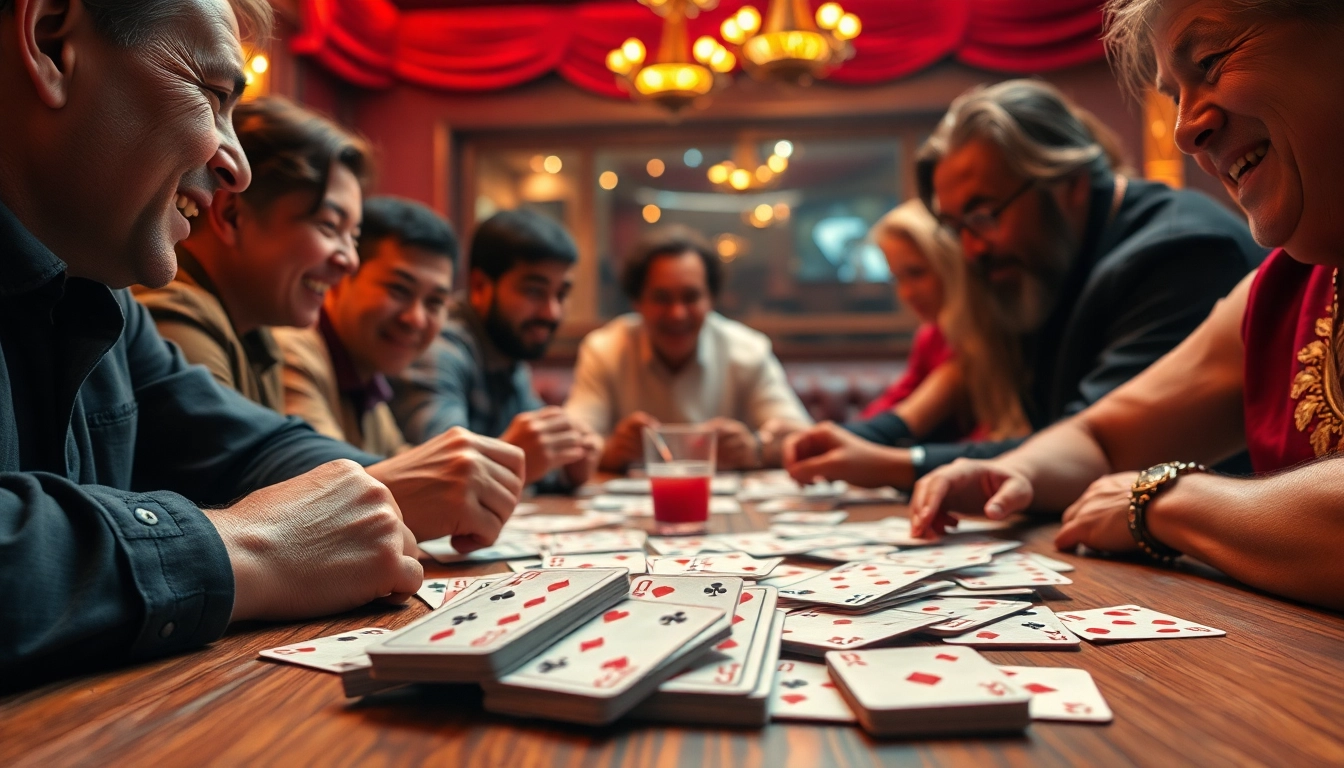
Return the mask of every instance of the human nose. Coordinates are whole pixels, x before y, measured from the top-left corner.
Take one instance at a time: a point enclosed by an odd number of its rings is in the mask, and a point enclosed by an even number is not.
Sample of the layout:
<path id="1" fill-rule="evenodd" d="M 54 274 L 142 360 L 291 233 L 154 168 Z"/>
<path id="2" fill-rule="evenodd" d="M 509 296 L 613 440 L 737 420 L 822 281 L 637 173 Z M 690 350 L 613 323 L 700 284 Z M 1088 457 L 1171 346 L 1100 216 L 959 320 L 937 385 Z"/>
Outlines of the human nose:
<path id="1" fill-rule="evenodd" d="M 1174 133 L 1175 142 L 1180 150 L 1186 154 L 1194 155 L 1207 150 L 1213 135 L 1224 126 L 1226 121 L 1223 111 L 1194 89 L 1182 89 L 1180 101 L 1178 105 Z"/>
<path id="2" fill-rule="evenodd" d="M 969 228 L 963 228 L 960 233 L 960 242 L 965 259 L 970 262 L 976 262 L 987 253 L 989 249 L 987 241 Z"/>
<path id="3" fill-rule="evenodd" d="M 217 179 L 221 189 L 236 193 L 240 193 L 247 189 L 252 179 L 252 174 L 247 158 L 233 129 L 231 121 L 225 120 L 224 127 L 220 133 L 221 142 L 215 153 L 207 163 L 207 167 L 213 176 Z"/>
<path id="4" fill-rule="evenodd" d="M 332 264 L 339 270 L 347 275 L 352 275 L 358 270 L 360 262 L 354 238 L 353 236 L 345 236 L 336 252 L 332 255 Z"/>
<path id="5" fill-rule="evenodd" d="M 408 327 L 418 330 L 425 328 L 429 320 L 429 314 L 421 301 L 414 301 L 405 307 L 400 316 L 401 322 Z"/>

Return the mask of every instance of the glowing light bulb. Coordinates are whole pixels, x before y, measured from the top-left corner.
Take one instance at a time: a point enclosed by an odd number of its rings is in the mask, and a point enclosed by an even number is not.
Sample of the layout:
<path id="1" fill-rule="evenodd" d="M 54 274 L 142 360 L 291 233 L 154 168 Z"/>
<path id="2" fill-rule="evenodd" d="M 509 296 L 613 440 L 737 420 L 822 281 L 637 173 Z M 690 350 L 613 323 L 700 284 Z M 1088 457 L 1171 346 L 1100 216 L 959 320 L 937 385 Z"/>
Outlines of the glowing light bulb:
<path id="1" fill-rule="evenodd" d="M 861 31 L 861 23 L 856 15 L 849 13 L 845 13 L 841 18 L 837 24 L 835 30 L 836 37 L 842 40 L 849 40 L 858 36 Z"/>
<path id="2" fill-rule="evenodd" d="M 815 16 L 818 26 L 829 31 L 835 29 L 840 20 L 844 14 L 842 7 L 838 3 L 832 2 L 827 2 L 818 8 Z"/>
<path id="3" fill-rule="evenodd" d="M 646 165 L 646 170 L 651 177 L 659 177 L 665 172 L 665 164 L 661 159 L 653 158 L 648 161 Z"/>
<path id="4" fill-rule="evenodd" d="M 742 7 L 734 17 L 737 25 L 745 37 L 749 37 L 760 29 L 761 17 L 758 11 L 752 6 L 748 5 Z"/>
<path id="5" fill-rule="evenodd" d="M 618 177 L 616 173 L 611 171 L 606 171 L 599 175 L 598 183 L 601 188 L 605 190 L 613 190 L 618 184 Z"/>
<path id="6" fill-rule="evenodd" d="M 558 156 L 552 155 L 545 158 L 543 165 L 544 170 L 551 174 L 558 174 L 561 170 L 563 166 L 562 160 Z"/>
<path id="7" fill-rule="evenodd" d="M 767 165 L 771 171 L 777 174 L 783 173 L 788 168 L 788 160 L 778 155 L 771 155 L 767 161 Z"/>
<path id="8" fill-rule="evenodd" d="M 661 211 L 659 207 L 650 203 L 642 208 L 642 215 L 646 222 L 652 224 L 658 222 L 661 216 Z"/>
<path id="9" fill-rule="evenodd" d="M 751 181 L 751 173 L 744 169 L 739 168 L 732 171 L 729 175 L 729 184 L 735 189 L 740 191 L 749 188 Z"/>
<path id="10" fill-rule="evenodd" d="M 788 158 L 792 156 L 794 149 L 793 145 L 790 141 L 782 140 L 776 143 L 774 147 L 774 154 L 784 158 Z"/>
<path id="11" fill-rule="evenodd" d="M 696 60 L 702 63 L 708 64 L 715 53 L 720 47 L 718 43 L 711 37 L 707 36 L 702 36 L 696 40 L 693 49 L 693 54 Z"/>
<path id="12" fill-rule="evenodd" d="M 626 60 L 636 67 L 643 62 L 646 55 L 646 51 L 645 47 L 641 41 L 635 38 L 629 38 L 622 44 L 621 51 Z"/>
<path id="13" fill-rule="evenodd" d="M 729 169 L 720 163 L 710 167 L 707 172 L 707 176 L 710 181 L 715 184 L 721 184 L 727 181 L 729 174 Z"/>
<path id="14" fill-rule="evenodd" d="M 738 24 L 735 17 L 730 17 L 722 23 L 720 30 L 722 37 L 726 40 L 735 44 L 741 44 L 747 37 Z"/>
<path id="15" fill-rule="evenodd" d="M 261 74 L 266 72 L 269 66 L 269 62 L 266 56 L 262 54 L 258 54 L 251 59 L 250 64 L 251 69 L 258 74 Z"/>

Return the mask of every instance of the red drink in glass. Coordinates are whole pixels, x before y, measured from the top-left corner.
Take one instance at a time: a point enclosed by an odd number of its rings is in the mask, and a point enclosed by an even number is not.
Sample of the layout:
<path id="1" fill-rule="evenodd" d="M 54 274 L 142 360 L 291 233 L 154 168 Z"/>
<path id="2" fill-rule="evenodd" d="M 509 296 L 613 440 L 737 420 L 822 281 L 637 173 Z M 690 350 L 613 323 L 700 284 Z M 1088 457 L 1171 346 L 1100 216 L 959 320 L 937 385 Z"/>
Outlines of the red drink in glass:
<path id="1" fill-rule="evenodd" d="M 664 535 L 680 535 L 702 532 L 707 528 L 713 469 L 709 462 L 695 461 L 676 461 L 649 467 L 649 471 L 655 528 Z"/>

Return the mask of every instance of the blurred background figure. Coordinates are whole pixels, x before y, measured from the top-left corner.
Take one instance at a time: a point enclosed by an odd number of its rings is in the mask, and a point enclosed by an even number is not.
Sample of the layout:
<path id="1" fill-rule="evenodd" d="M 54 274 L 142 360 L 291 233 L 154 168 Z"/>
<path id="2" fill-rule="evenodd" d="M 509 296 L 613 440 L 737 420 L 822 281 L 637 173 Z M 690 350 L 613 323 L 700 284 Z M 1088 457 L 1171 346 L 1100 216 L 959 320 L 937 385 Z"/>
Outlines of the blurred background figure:
<path id="1" fill-rule="evenodd" d="M 622 288 L 637 312 L 619 317 L 585 337 L 579 352 L 573 387 L 564 408 L 577 420 L 608 437 L 601 459 L 601 468 L 618 472 L 642 456 L 641 429 L 662 423 L 705 423 L 719 430 L 718 465 L 725 469 L 757 468 L 768 462 L 770 447 L 785 433 L 812 421 L 788 383 L 768 337 L 712 310 L 722 281 L 722 265 L 712 249 L 699 234 L 685 227 L 671 226 L 649 231 L 626 262 Z"/>

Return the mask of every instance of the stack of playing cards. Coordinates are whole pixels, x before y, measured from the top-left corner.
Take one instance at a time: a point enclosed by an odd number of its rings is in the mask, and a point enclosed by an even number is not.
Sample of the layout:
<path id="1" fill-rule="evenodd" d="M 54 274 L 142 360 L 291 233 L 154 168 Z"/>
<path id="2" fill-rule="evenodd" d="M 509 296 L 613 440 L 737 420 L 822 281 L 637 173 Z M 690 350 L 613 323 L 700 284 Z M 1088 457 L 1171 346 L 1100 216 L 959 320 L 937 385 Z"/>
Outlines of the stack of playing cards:
<path id="1" fill-rule="evenodd" d="M 621 569 L 532 570 L 516 573 L 484 590 L 431 613 L 381 643 L 368 648 L 374 678 L 410 682 L 476 682 L 497 678 L 519 667 L 547 645 L 624 598 L 628 587 L 628 571 Z"/>
<path id="2" fill-rule="evenodd" d="M 979 648 L 1010 649 L 1061 650 L 1070 651 L 1080 649 L 1080 640 L 1066 628 L 1049 608 L 1042 606 L 1024 606 L 1025 610 L 1002 620 L 967 631 L 957 637 L 945 637 L 943 642 Z"/>
<path id="3" fill-rule="evenodd" d="M 916 595 L 923 595 L 929 591 L 929 584 L 925 581 L 936 573 L 932 570 L 875 562 L 857 562 L 837 567 L 780 589 L 780 596 L 798 603 L 847 609 L 863 612 L 874 611 L 912 599 Z M 938 589 L 951 584 L 942 584 Z"/>
<path id="4" fill-rule="evenodd" d="M 768 721 L 768 698 L 765 694 L 753 699 L 752 694 L 762 690 L 768 693 L 771 675 L 779 657 L 782 619 L 775 616 L 776 591 L 769 587 L 747 587 L 740 592 L 736 605 L 730 607 L 733 613 L 731 635 L 684 672 L 659 686 L 658 691 L 635 710 L 634 715 L 645 719 L 712 724 L 763 725 Z M 716 589 L 703 578 L 679 577 L 654 577 L 637 580 L 632 594 L 644 593 L 647 599 L 692 599 L 696 605 L 719 605 L 723 595 L 715 595 Z M 662 598 L 652 597 L 653 590 L 678 587 L 678 593 Z M 699 588 L 679 588 L 690 583 Z M 777 622 L 781 627 L 771 631 Z"/>
<path id="5" fill-rule="evenodd" d="M 608 724 L 625 714 L 660 685 L 730 635 L 730 617 L 722 609 L 628 599 L 610 608 L 541 652 L 515 672 L 482 684 L 486 694 L 484 704 L 488 711 L 526 717 L 536 717 L 592 725 Z"/>
<path id="6" fill-rule="evenodd" d="M 1016 732 L 1025 729 L 1030 720 L 1030 694 L 1014 686 L 1002 672 L 972 649 L 943 646 L 836 652 L 825 654 L 831 675 L 864 729 L 875 736 L 912 736 Z"/>

